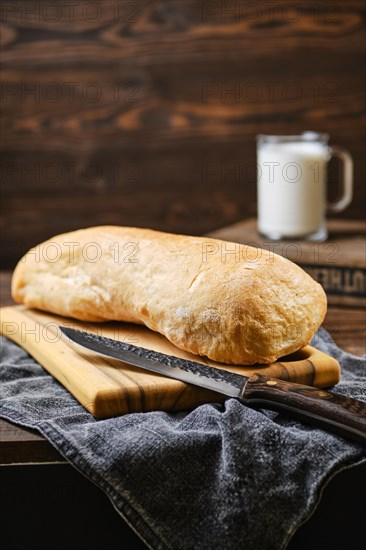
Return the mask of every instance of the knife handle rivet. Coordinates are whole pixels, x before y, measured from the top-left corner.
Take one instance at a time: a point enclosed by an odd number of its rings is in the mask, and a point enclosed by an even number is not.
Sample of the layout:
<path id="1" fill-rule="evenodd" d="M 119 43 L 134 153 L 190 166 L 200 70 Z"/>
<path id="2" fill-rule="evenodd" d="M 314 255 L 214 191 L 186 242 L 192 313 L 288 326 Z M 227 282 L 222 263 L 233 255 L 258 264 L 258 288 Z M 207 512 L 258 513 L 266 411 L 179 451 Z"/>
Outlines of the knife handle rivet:
<path id="1" fill-rule="evenodd" d="M 268 380 L 266 383 L 267 385 L 272 386 L 273 386 L 277 385 L 277 381 L 272 380 Z"/>
<path id="2" fill-rule="evenodd" d="M 326 397 L 328 396 L 328 393 L 323 391 L 319 391 L 321 392 L 318 392 L 318 396 L 321 397 L 325 398 Z"/>

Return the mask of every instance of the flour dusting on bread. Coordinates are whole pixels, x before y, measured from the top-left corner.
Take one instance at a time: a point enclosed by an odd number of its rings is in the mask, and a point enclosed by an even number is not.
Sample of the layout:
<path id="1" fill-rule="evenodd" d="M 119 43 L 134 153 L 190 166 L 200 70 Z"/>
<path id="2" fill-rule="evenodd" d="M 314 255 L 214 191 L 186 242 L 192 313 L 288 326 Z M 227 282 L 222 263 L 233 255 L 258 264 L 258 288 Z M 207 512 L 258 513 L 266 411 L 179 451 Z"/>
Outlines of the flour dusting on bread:
<path id="1" fill-rule="evenodd" d="M 105 226 L 90 228 L 59 235 L 29 251 L 17 265 L 12 278 L 12 293 L 15 300 L 28 306 L 84 321 L 99 322 L 112 320 L 140 323 L 162 334 L 179 348 L 225 363 L 240 364 L 269 363 L 308 344 L 323 320 L 326 312 L 326 297 L 322 287 L 297 265 L 271 252 L 235 243 L 228 243 L 215 239 L 170 234 L 146 229 L 127 227 Z M 50 257 L 50 250 L 59 252 L 57 257 Z"/>

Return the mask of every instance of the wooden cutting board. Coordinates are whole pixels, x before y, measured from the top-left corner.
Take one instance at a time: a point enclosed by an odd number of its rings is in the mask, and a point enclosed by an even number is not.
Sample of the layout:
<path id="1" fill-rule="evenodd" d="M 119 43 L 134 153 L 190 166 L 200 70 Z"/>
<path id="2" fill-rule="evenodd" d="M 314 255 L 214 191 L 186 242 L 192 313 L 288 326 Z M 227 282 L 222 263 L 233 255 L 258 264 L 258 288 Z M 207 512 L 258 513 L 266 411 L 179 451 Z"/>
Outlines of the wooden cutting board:
<path id="1" fill-rule="evenodd" d="M 183 351 L 177 348 L 164 337 L 140 325 L 117 322 L 101 324 L 81 322 L 29 309 L 24 306 L 13 306 L 0 309 L 1 325 L 0 332 L 21 346 L 76 397 L 81 404 L 97 418 L 106 418 L 134 412 L 159 410 L 170 411 L 190 409 L 207 402 L 223 402 L 226 398 L 219 394 L 153 373 L 147 372 L 119 361 L 101 356 L 70 342 L 60 331 L 59 324 L 84 330 L 171 355 L 188 359 L 241 374 L 248 375 L 258 371 L 269 376 L 320 387 L 329 387 L 339 382 L 340 370 L 337 360 L 310 346 L 306 346 L 296 353 L 270 365 L 258 365 L 249 367 L 224 365 Z"/>

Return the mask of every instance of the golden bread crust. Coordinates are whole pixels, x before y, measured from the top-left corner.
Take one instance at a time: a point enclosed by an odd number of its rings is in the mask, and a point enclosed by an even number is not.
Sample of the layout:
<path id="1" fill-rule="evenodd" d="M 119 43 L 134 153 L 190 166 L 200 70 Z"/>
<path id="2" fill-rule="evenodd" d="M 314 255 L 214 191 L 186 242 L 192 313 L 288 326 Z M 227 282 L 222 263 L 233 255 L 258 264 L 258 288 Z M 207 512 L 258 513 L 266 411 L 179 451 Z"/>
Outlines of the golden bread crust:
<path id="1" fill-rule="evenodd" d="M 321 286 L 298 266 L 286 259 L 268 251 L 213 239 L 169 234 L 142 228 L 107 226 L 80 230 L 56 236 L 29 251 L 18 264 L 13 274 L 12 293 L 14 299 L 29 306 L 80 320 L 97 322 L 111 320 L 140 323 L 164 335 L 179 348 L 225 363 L 238 364 L 271 363 L 282 356 L 293 352 L 308 343 L 324 319 L 327 306 L 325 294 Z"/>

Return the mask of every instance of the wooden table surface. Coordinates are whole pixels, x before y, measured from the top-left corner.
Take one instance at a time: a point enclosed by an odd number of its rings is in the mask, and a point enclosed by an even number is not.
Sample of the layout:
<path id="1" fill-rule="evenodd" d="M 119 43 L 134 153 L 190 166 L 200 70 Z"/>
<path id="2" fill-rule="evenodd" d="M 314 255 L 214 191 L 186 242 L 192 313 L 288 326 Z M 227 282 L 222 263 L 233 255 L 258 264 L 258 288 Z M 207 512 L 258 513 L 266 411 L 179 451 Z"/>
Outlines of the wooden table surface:
<path id="1" fill-rule="evenodd" d="M 0 419 L 0 464 L 24 463 L 52 463 L 64 460 L 48 441 L 36 432 L 15 425 Z M 340 307 L 329 307 L 323 326 L 330 332 L 338 345 L 344 349 L 356 355 L 366 355 L 366 313 L 364 309 Z M 0 302 L 3 307 L 14 304 L 10 295 L 11 272 L 3 271 L 0 275 Z"/>

